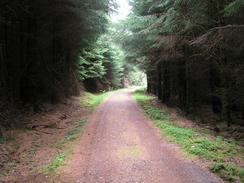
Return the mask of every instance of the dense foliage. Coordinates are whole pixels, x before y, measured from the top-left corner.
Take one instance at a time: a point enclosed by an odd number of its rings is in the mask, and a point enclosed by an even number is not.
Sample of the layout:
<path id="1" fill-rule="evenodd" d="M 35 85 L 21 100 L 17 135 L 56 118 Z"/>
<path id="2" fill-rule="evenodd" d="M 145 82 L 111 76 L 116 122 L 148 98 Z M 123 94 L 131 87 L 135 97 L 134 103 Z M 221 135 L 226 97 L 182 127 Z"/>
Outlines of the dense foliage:
<path id="1" fill-rule="evenodd" d="M 78 90 L 78 83 L 77 64 L 79 64 L 81 78 L 88 77 L 93 77 L 105 75 L 107 69 L 104 63 L 100 63 L 100 54 L 108 54 L 104 52 L 110 52 L 107 57 L 112 57 L 113 51 L 106 51 L 106 46 L 99 43 L 99 37 L 106 32 L 108 21 L 108 16 L 110 12 L 114 7 L 113 2 L 109 0 L 40 0 L 35 0 L 31 1 L 27 0 L 3 0 L 0 4 L 0 96 L 8 100 L 13 101 L 19 100 L 30 102 L 45 100 L 52 101 L 75 94 Z M 112 62 L 110 67 L 118 67 Z M 89 57 L 98 57 L 84 61 Z M 86 67 L 86 61 L 90 62 Z M 92 62 L 95 58 L 95 63 Z"/>
<path id="2" fill-rule="evenodd" d="M 105 34 L 100 37 L 94 44 L 82 50 L 79 59 L 79 64 L 78 62 L 79 67 L 80 79 L 81 81 L 85 81 L 85 85 L 88 89 L 96 91 L 99 90 L 104 90 L 109 88 L 107 87 L 117 88 L 123 86 L 124 66 L 124 61 L 123 54 L 120 49 L 115 45 L 113 43 L 110 39 L 109 35 Z"/>
<path id="3" fill-rule="evenodd" d="M 230 124 L 233 122 L 239 122 L 243 124 L 244 112 L 244 68 L 243 57 L 244 49 L 243 45 L 244 37 L 244 0 L 210 0 L 206 1 L 196 0 L 134 0 L 130 2 L 133 7 L 133 12 L 128 19 L 115 26 L 117 31 L 116 41 L 121 44 L 126 53 L 126 58 L 130 63 L 139 67 L 147 73 L 148 83 L 148 91 L 157 94 L 159 98 L 165 103 L 178 106 L 183 109 L 188 113 L 199 112 L 202 114 L 214 114 L 219 117 L 215 120 L 224 119 Z"/>

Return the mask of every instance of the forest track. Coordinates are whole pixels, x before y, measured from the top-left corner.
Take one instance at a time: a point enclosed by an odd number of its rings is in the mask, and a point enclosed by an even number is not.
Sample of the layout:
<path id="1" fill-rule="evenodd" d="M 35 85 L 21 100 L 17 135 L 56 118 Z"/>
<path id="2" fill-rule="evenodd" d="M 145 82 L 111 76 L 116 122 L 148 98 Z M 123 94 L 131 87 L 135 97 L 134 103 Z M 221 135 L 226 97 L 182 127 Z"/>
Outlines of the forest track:
<path id="1" fill-rule="evenodd" d="M 79 143 L 79 147 L 75 152 L 73 157 L 61 173 L 60 182 L 66 182 L 89 183 L 176 183 L 215 183 L 220 181 L 216 178 L 207 170 L 186 159 L 181 155 L 179 147 L 173 144 L 170 144 L 162 139 L 155 128 L 153 126 L 151 121 L 145 117 L 143 113 L 134 101 L 130 91 L 119 91 L 114 94 L 107 100 L 95 111 L 86 127 Z"/>

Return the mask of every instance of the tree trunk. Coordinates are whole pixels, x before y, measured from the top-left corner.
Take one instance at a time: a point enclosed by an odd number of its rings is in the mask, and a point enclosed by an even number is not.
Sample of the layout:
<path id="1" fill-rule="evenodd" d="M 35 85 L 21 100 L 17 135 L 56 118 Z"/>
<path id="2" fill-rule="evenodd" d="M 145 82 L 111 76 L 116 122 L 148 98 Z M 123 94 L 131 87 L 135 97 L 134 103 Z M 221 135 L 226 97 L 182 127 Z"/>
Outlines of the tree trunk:
<path id="1" fill-rule="evenodd" d="M 159 63 L 158 66 L 158 85 L 157 83 L 158 91 L 158 97 L 161 101 L 162 99 L 162 72 L 161 63 Z"/>

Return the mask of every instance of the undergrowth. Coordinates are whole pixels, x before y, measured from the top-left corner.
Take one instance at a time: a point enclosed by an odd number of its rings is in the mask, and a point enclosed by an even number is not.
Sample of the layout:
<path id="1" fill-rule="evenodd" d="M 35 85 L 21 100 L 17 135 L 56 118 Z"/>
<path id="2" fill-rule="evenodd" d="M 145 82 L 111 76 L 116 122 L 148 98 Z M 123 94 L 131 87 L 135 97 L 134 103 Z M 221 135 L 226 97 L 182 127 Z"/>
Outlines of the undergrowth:
<path id="1" fill-rule="evenodd" d="M 244 149 L 239 146 L 237 142 L 228 140 L 220 136 L 216 137 L 203 133 L 191 128 L 183 128 L 171 123 L 170 114 L 162 109 L 155 106 L 152 102 L 154 99 L 154 97 L 147 95 L 143 90 L 139 90 L 134 93 L 134 98 L 139 104 L 143 109 L 148 116 L 153 120 L 155 124 L 160 130 L 163 136 L 164 136 L 171 142 L 179 144 L 182 148 L 186 154 L 200 157 L 212 163 L 211 171 L 220 175 L 225 181 L 234 182 L 238 180 L 244 182 L 244 168 L 239 166 L 233 162 L 233 157 L 234 157 L 243 161 L 244 159 Z"/>

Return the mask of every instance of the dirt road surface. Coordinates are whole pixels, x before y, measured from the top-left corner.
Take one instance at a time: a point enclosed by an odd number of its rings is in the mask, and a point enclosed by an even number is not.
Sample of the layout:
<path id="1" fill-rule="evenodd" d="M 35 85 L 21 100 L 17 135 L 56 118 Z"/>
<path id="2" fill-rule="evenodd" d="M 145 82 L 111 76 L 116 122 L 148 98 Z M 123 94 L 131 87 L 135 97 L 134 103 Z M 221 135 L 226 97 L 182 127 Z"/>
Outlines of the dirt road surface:
<path id="1" fill-rule="evenodd" d="M 163 140 L 152 125 L 151 121 L 147 119 L 141 110 L 133 100 L 130 92 L 126 91 L 121 91 L 116 93 L 100 106 L 93 115 L 90 122 L 85 130 L 80 144 L 80 148 L 76 150 L 72 159 L 64 170 L 62 174 L 67 176 L 63 180 L 80 183 L 215 183 L 220 181 L 206 170 L 188 160 L 185 160 L 179 152 L 180 150 L 176 145 L 170 144 Z"/>

